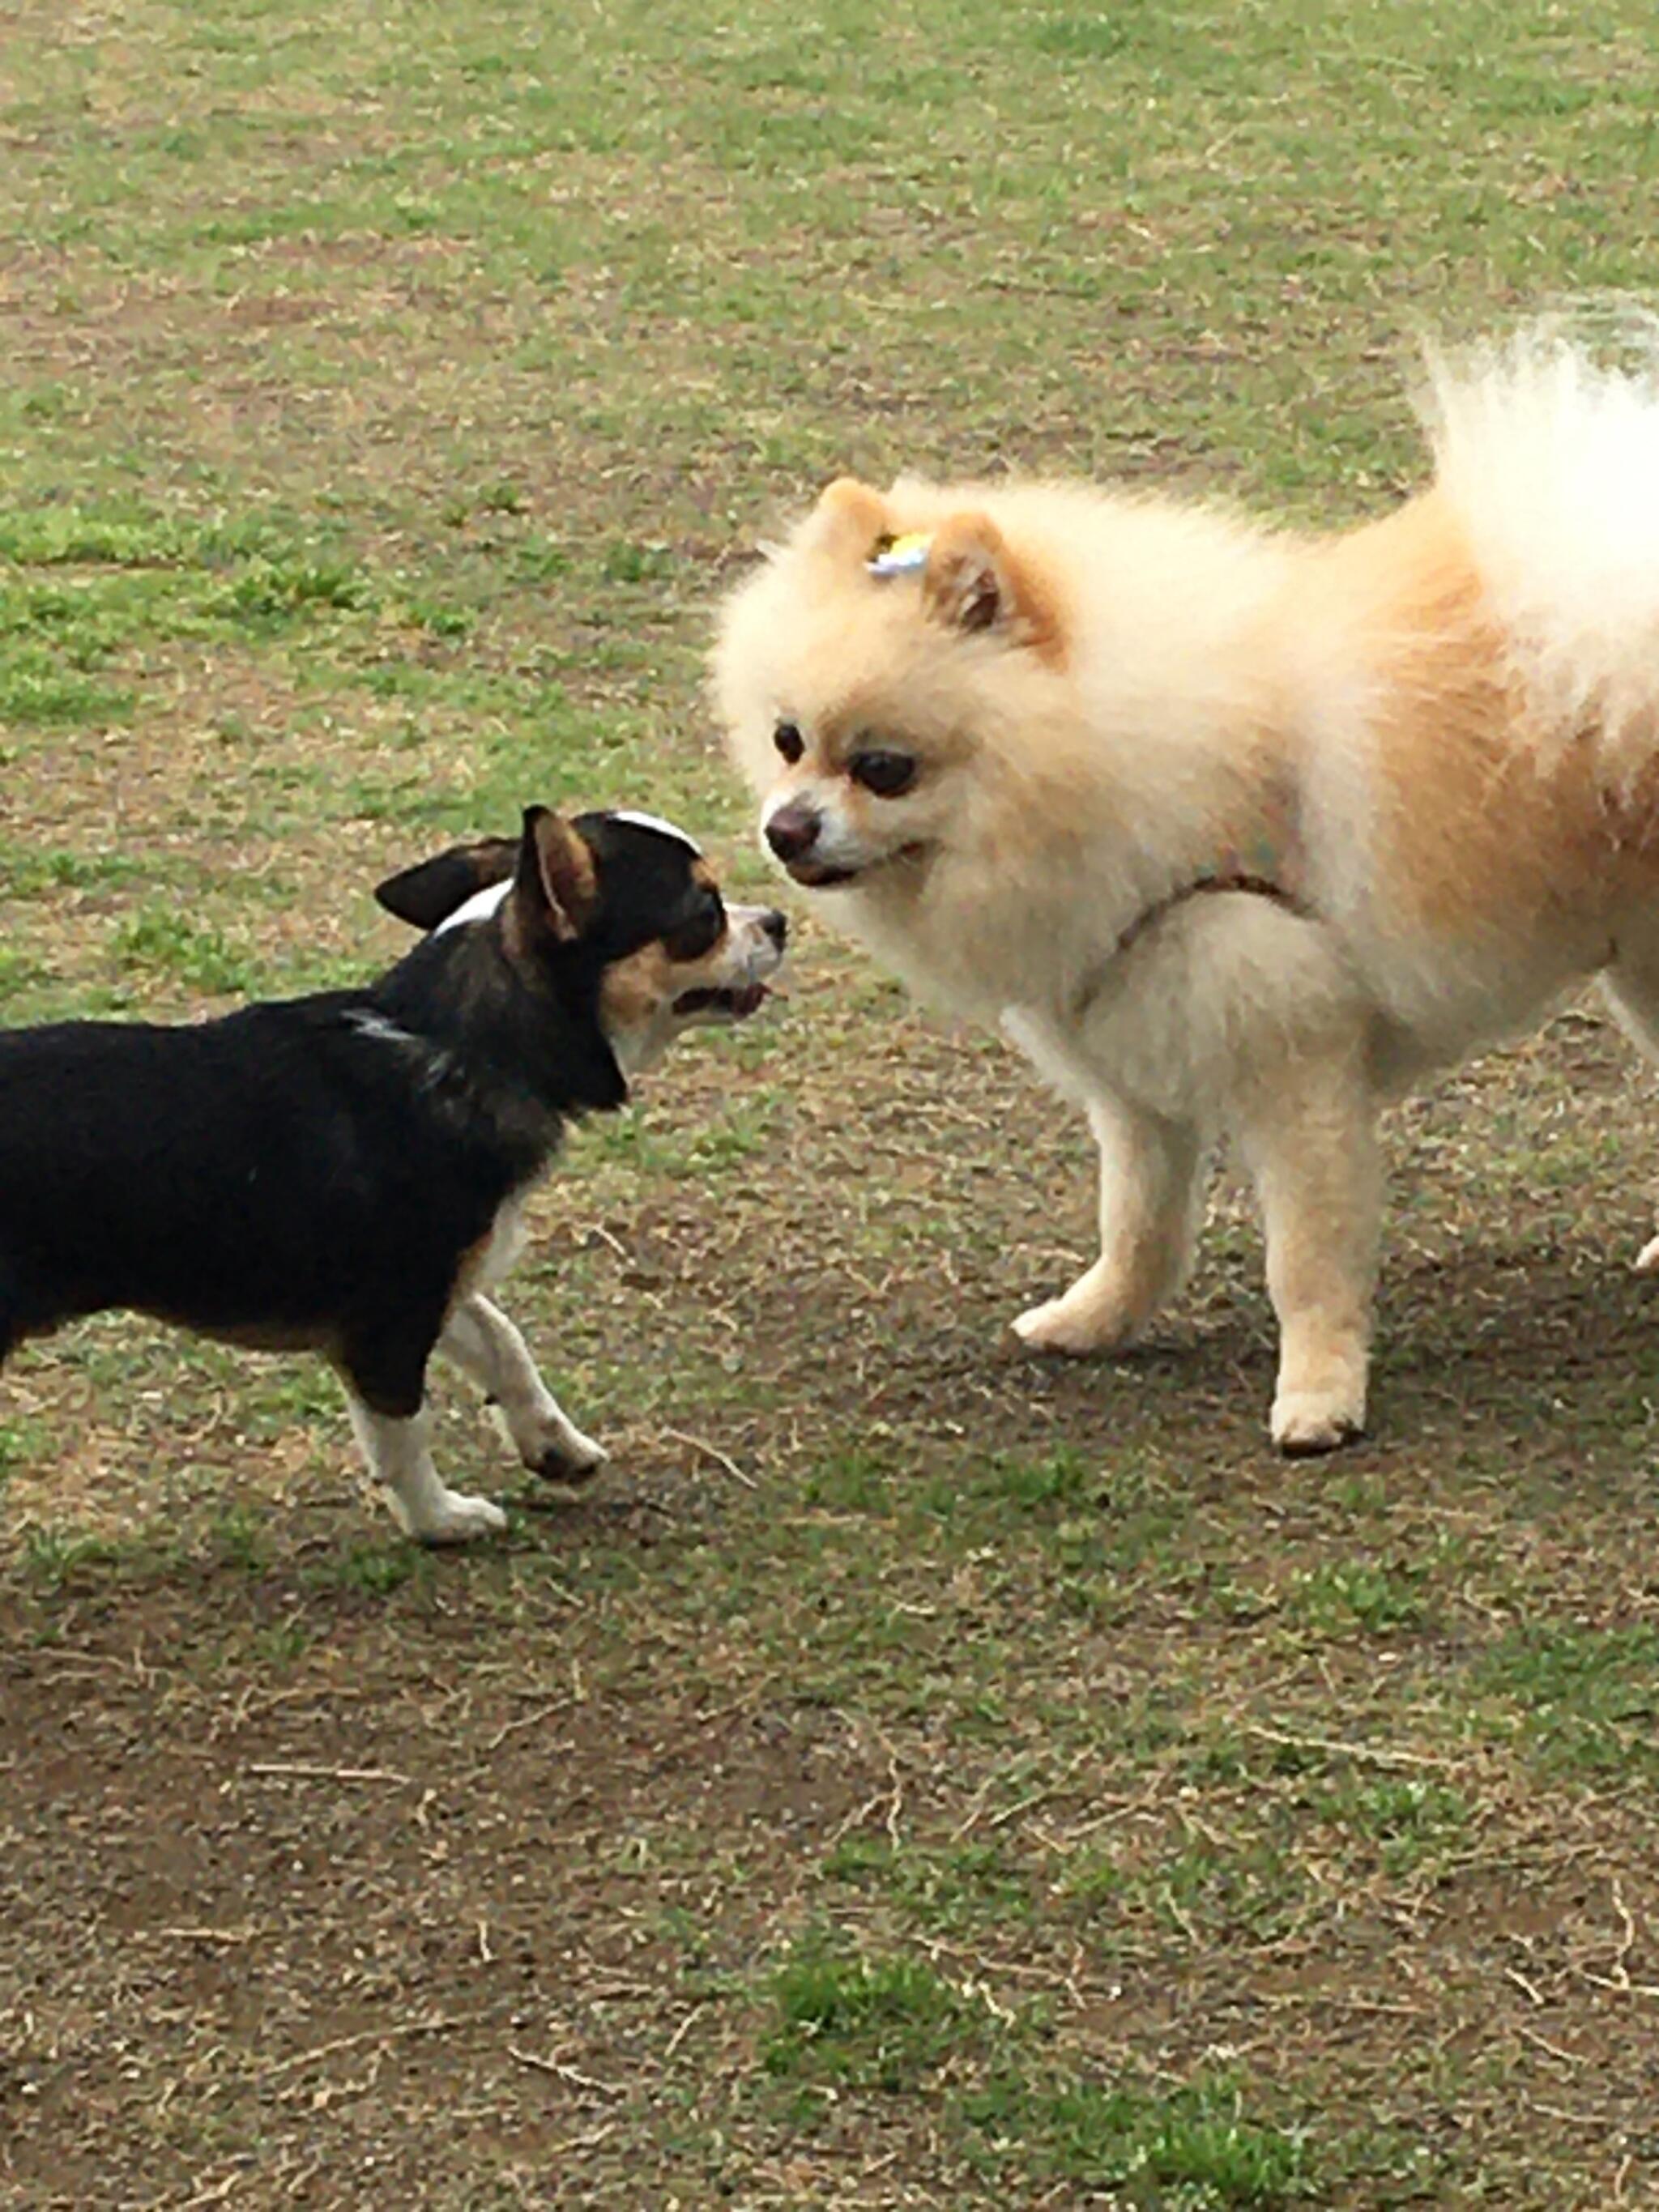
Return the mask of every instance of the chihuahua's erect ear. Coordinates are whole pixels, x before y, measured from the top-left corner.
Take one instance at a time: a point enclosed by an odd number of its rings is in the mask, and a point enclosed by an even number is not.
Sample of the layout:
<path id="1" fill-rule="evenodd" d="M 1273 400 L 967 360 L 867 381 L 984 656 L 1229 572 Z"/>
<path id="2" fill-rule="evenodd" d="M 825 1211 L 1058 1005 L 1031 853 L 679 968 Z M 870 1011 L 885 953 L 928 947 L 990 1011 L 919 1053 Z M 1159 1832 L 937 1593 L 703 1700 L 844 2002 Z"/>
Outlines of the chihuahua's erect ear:
<path id="1" fill-rule="evenodd" d="M 833 480 L 823 491 L 805 529 L 811 546 L 839 559 L 863 562 L 871 557 L 892 526 L 887 503 L 879 493 L 854 477 L 845 477 Z"/>
<path id="2" fill-rule="evenodd" d="M 1011 643 L 1029 647 L 1050 658 L 1059 657 L 1060 639 L 1056 613 L 1010 549 L 994 522 L 985 514 L 973 510 L 950 517 L 933 532 L 923 576 L 923 604 L 936 618 L 964 633 L 1000 632 Z"/>
<path id="3" fill-rule="evenodd" d="M 519 840 L 493 837 L 453 848 L 390 877 L 374 887 L 375 902 L 397 918 L 423 931 L 433 931 L 476 893 L 513 876 L 519 854 Z"/>
<path id="4" fill-rule="evenodd" d="M 551 809 L 534 805 L 525 811 L 523 834 L 518 848 L 511 906 L 520 926 L 545 927 L 558 942 L 568 943 L 579 936 L 592 908 L 598 884 L 591 850 L 578 832 Z"/>

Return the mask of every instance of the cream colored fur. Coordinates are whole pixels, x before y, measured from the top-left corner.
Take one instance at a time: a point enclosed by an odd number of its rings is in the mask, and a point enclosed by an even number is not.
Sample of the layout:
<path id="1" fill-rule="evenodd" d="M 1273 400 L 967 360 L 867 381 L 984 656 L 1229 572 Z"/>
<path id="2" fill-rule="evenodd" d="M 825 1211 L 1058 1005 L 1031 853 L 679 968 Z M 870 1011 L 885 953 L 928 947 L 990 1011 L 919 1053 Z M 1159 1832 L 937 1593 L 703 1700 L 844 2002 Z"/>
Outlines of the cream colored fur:
<path id="1" fill-rule="evenodd" d="M 1047 1075 L 1088 1110 L 1102 1150 L 1101 1257 L 1066 1292 L 1015 1323 L 1035 1349 L 1087 1353 L 1123 1343 L 1177 1285 L 1190 1258 L 1203 1154 L 1222 1135 L 1239 1146 L 1261 1199 L 1282 1354 L 1271 1429 L 1286 1449 L 1328 1449 L 1363 1425 L 1379 1187 L 1374 1125 L 1381 1100 L 1413 1079 L 1536 1019 L 1559 993 L 1597 974 L 1640 1042 L 1659 1034 L 1659 343 L 1623 372 L 1601 367 L 1569 337 L 1534 328 L 1504 348 L 1432 368 L 1428 409 L 1437 467 L 1432 486 L 1383 520 L 1328 538 L 1273 532 L 1214 510 L 1061 484 L 837 486 L 726 604 L 714 661 L 715 692 L 733 757 L 763 800 L 763 827 L 787 807 L 813 816 L 820 860 L 855 874 L 815 901 L 933 1000 L 1002 1024 Z M 1178 896 L 1227 855 L 1260 856 L 1300 909 L 1245 892 Z M 915 757 L 914 787 L 892 799 L 859 787 L 848 764 L 870 744 Z M 878 540 L 931 532 L 926 571 L 878 580 L 865 567 Z M 778 723 L 799 732 L 799 762 L 779 753 Z"/>

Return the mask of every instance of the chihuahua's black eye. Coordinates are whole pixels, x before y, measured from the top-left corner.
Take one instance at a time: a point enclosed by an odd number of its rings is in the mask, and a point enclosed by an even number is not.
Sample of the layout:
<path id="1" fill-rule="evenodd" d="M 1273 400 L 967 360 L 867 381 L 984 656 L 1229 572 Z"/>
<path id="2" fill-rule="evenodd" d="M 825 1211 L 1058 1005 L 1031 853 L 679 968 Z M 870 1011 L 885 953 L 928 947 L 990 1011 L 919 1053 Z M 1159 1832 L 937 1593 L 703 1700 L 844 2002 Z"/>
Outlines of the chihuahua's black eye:
<path id="1" fill-rule="evenodd" d="M 665 939 L 665 948 L 672 960 L 686 963 L 704 957 L 714 946 L 725 930 L 726 920 L 723 904 L 717 893 L 710 892 L 698 901 L 691 913 Z"/>
<path id="2" fill-rule="evenodd" d="M 866 749 L 852 756 L 847 771 L 853 781 L 876 795 L 888 798 L 901 795 L 913 786 L 917 774 L 917 762 L 909 755 L 885 749 Z"/>
<path id="3" fill-rule="evenodd" d="M 792 721 L 780 720 L 775 728 L 775 745 L 786 763 L 793 765 L 799 762 L 804 754 L 805 742 L 799 726 Z"/>

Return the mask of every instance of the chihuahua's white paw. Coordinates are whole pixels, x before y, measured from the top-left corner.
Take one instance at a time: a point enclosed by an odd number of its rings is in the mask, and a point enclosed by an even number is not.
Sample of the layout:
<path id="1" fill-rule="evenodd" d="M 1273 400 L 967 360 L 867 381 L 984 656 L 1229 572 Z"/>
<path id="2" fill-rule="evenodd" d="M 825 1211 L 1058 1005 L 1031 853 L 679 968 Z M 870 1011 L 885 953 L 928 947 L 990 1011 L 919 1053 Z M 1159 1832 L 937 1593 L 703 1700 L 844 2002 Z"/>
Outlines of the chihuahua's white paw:
<path id="1" fill-rule="evenodd" d="M 1633 1263 L 1634 1271 L 1647 1273 L 1659 1272 L 1659 1236 L 1655 1236 L 1640 1249 Z"/>
<path id="2" fill-rule="evenodd" d="M 556 1405 L 513 1424 L 497 1407 L 498 1423 L 525 1466 L 541 1479 L 570 1486 L 583 1485 L 604 1465 L 608 1455 L 605 1446 L 576 1428 Z"/>
<path id="3" fill-rule="evenodd" d="M 580 1486 L 588 1481 L 605 1462 L 608 1455 L 603 1445 L 563 1422 L 556 1434 L 550 1433 L 539 1455 L 532 1459 L 526 1456 L 526 1463 L 540 1478 L 569 1486 Z"/>
<path id="4" fill-rule="evenodd" d="M 1280 1391 L 1272 1408 L 1270 1428 L 1273 1443 L 1287 1455 L 1314 1455 L 1335 1449 L 1363 1435 L 1364 1422 L 1364 1398 L 1350 1391 Z"/>
<path id="5" fill-rule="evenodd" d="M 508 1522 L 504 1510 L 490 1500 L 453 1492 L 440 1486 L 435 1492 L 422 1498 L 418 1511 L 413 1510 L 395 1492 L 390 1494 L 392 1510 L 405 1534 L 428 1546 L 458 1546 L 505 1531 Z"/>

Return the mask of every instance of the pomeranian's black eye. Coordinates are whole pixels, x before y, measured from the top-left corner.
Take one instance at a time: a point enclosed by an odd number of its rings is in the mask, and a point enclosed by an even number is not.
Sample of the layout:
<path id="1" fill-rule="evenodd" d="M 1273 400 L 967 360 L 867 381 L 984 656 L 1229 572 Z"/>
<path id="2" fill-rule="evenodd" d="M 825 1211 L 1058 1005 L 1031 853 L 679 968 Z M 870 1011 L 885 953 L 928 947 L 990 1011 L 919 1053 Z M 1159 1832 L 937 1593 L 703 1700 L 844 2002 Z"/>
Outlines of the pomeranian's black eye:
<path id="1" fill-rule="evenodd" d="M 853 781 L 876 795 L 892 798 L 902 794 L 915 782 L 918 764 L 913 757 L 887 749 L 866 749 L 852 756 L 847 771 Z"/>
<path id="2" fill-rule="evenodd" d="M 775 731 L 775 745 L 787 764 L 795 764 L 801 759 L 805 750 L 804 739 L 799 726 L 792 721 L 781 720 L 776 726 Z"/>

